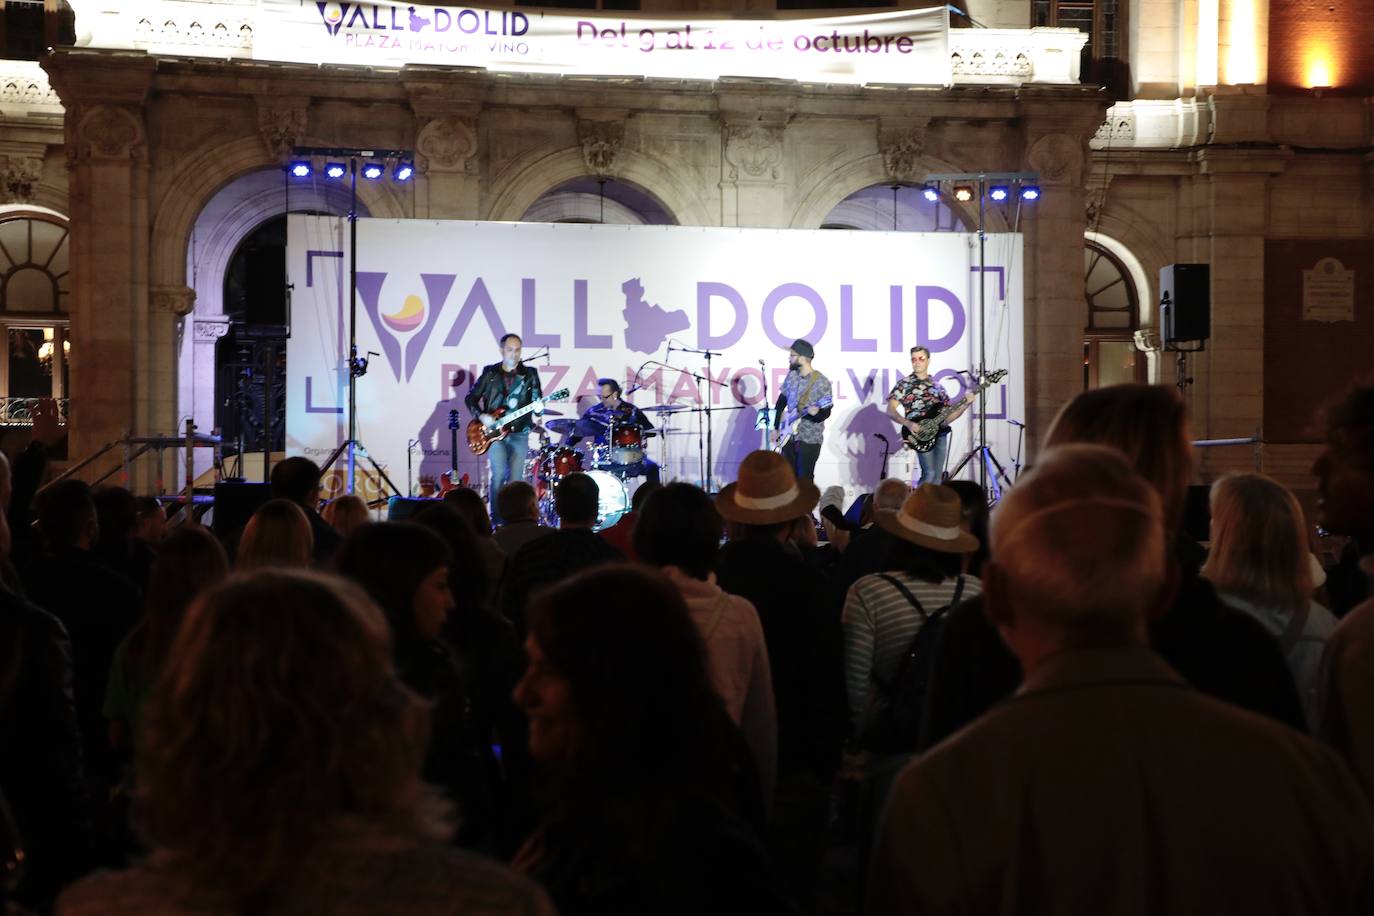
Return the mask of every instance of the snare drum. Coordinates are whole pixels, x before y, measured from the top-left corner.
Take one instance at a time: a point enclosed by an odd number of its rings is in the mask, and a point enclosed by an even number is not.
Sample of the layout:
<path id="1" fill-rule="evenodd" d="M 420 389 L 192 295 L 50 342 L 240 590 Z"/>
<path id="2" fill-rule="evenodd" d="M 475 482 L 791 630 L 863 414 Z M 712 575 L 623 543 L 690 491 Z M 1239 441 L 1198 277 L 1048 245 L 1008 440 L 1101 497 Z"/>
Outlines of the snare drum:
<path id="1" fill-rule="evenodd" d="M 549 480 L 557 480 L 569 474 L 581 471 L 583 467 L 582 454 L 573 448 L 565 446 L 548 446 L 543 451 L 543 455 L 539 469 L 540 479 Z"/>
<path id="2" fill-rule="evenodd" d="M 634 464 L 643 460 L 644 456 L 642 431 L 639 427 L 631 425 L 624 425 L 615 427 L 612 440 L 611 457 L 612 463 L 620 465 Z"/>

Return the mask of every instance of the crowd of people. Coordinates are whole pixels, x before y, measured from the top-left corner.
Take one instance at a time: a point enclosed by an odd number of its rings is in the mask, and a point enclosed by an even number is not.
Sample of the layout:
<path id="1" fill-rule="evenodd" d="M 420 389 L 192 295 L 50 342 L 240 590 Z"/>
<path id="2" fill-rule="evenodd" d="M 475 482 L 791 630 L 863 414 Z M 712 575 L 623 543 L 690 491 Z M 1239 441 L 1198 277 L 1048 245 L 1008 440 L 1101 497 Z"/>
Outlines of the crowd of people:
<path id="1" fill-rule="evenodd" d="M 990 512 L 977 485 L 882 481 L 851 517 L 838 487 L 822 493 L 776 452 L 752 452 L 717 496 L 684 482 L 641 484 L 624 519 L 596 532 L 597 485 L 579 472 L 562 478 L 554 495 L 560 528 L 541 526 L 534 488 L 516 479 L 495 495 L 496 528 L 480 495 L 460 487 L 402 521 L 377 522 L 353 496 L 319 505 L 320 468 L 296 456 L 273 467 L 271 496 L 239 530 L 216 534 L 125 491 L 65 479 L 47 485 L 43 438 L 0 469 L 0 902 L 38 914 L 649 914 L 1374 913 L 1374 704 L 1374 597 L 1359 558 L 1374 541 L 1374 386 L 1357 387 L 1324 410 L 1318 517 L 1309 519 L 1291 491 L 1263 474 L 1225 475 L 1211 489 L 1211 533 L 1205 548 L 1182 531 L 1192 457 L 1185 407 L 1175 388 L 1125 384 L 1081 394 L 1061 410 L 1033 464 Z M 1313 525 L 1349 539 L 1349 555 L 1328 569 L 1313 556 Z M 853 847 L 854 862 L 834 868 L 836 837 Z"/>

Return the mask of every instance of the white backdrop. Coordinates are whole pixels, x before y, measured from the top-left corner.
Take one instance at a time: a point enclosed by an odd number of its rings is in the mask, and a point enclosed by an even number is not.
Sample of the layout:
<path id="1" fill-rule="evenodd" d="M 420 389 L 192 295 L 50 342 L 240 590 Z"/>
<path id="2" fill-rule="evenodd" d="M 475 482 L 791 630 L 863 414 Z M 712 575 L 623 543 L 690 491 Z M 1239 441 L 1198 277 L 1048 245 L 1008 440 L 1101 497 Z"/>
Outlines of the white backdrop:
<path id="1" fill-rule="evenodd" d="M 853 495 L 872 488 L 881 476 L 885 435 L 893 447 L 888 475 L 910 478 L 916 464 L 885 414 L 887 393 L 910 368 L 908 349 L 919 344 L 931 348 L 933 372 L 954 398 L 965 390 L 955 371 L 978 367 L 978 256 L 975 236 L 951 233 L 895 233 L 362 219 L 358 226 L 358 339 L 360 353 L 376 352 L 358 386 L 358 437 L 402 491 L 450 467 L 448 411 L 457 407 L 464 427 L 471 418 L 461 400 L 483 366 L 499 360 L 497 340 L 507 331 L 522 335 L 526 359 L 539 367 L 545 392 L 569 386 L 574 400 L 550 406 L 551 415 L 570 417 L 591 404 L 598 376 L 645 386 L 630 398 L 641 407 L 668 404 L 698 408 L 711 398 L 715 485 L 733 481 L 741 458 L 763 441 L 753 425 L 765 378 L 770 404 L 786 371 L 786 347 L 799 336 L 815 343 L 815 366 L 832 380 L 836 401 L 816 475 L 818 485 L 842 484 Z M 289 220 L 288 268 L 293 289 L 288 366 L 287 450 L 322 461 L 347 434 L 348 226 L 341 218 L 292 215 Z M 988 236 L 985 277 L 987 365 L 1010 373 L 984 396 L 989 444 L 1009 470 L 1018 442 L 1014 421 L 1023 420 L 1022 237 L 1010 234 Z M 648 449 L 669 478 L 700 483 L 704 475 L 698 445 L 702 414 L 649 414 L 665 431 Z M 975 410 L 954 424 L 949 467 L 975 445 Z M 486 459 L 470 455 L 459 429 L 458 467 L 479 484 L 486 481 Z M 687 373 L 707 374 L 705 358 L 676 348 L 713 349 L 709 375 L 723 384 L 700 383 Z M 977 479 L 973 463 L 961 476 Z"/>

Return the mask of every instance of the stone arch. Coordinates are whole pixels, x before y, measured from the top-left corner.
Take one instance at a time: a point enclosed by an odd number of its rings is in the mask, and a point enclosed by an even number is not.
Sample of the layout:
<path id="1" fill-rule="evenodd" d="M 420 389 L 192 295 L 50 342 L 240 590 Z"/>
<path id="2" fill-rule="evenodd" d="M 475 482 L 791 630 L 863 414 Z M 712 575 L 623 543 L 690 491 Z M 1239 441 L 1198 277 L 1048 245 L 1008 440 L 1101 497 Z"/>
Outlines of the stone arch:
<path id="1" fill-rule="evenodd" d="M 889 185 L 893 182 L 887 172 L 881 154 L 873 153 L 850 161 L 818 177 L 810 187 L 800 190 L 798 203 L 788 228 L 809 229 L 819 228 L 826 217 L 842 202 L 857 191 L 876 185 Z M 960 171 L 958 165 L 923 156 L 917 163 L 916 173 Z M 946 203 L 966 226 L 977 227 L 977 210 L 947 198 Z M 1006 232 L 1009 228 L 1006 221 L 994 207 L 986 213 L 986 230 L 990 232 Z"/>
<path id="2" fill-rule="evenodd" d="M 546 191 L 589 173 L 579 148 L 570 148 L 561 150 L 533 152 L 518 158 L 493 180 L 492 193 L 483 218 L 490 220 L 519 220 Z M 677 225 L 717 225 L 719 220 L 711 221 L 702 201 L 700 191 L 691 187 L 660 161 L 638 152 L 622 149 L 618 157 L 615 177 L 637 185 L 656 198 Z"/>
<path id="3" fill-rule="evenodd" d="M 285 165 L 269 154 L 260 136 L 253 135 L 206 148 L 188 158 L 157 181 L 158 189 L 176 188 L 178 193 L 162 193 L 162 202 L 153 218 L 150 274 L 152 286 L 175 287 L 187 286 L 187 253 L 192 229 L 202 210 L 219 191 L 236 179 L 249 173 L 280 168 Z M 359 182 L 359 197 L 374 217 L 404 218 L 407 209 L 389 182 L 366 183 Z M 316 140 L 309 137 L 301 142 L 312 145 Z"/>
<path id="4" fill-rule="evenodd" d="M 1085 232 L 1085 239 L 1107 251 L 1124 266 L 1135 289 L 1139 312 L 1137 319 L 1139 328 L 1146 329 L 1157 327 L 1157 312 L 1154 306 L 1157 301 L 1157 283 L 1150 279 L 1158 276 L 1158 268 L 1165 265 L 1165 257 L 1160 250 L 1146 257 L 1157 262 L 1153 268 L 1139 256 L 1132 246 L 1122 242 L 1112 231 L 1129 231 L 1133 224 L 1103 214 L 1095 228 Z M 1160 352 L 1146 349 L 1147 379 L 1151 382 L 1158 382 L 1160 377 Z"/>

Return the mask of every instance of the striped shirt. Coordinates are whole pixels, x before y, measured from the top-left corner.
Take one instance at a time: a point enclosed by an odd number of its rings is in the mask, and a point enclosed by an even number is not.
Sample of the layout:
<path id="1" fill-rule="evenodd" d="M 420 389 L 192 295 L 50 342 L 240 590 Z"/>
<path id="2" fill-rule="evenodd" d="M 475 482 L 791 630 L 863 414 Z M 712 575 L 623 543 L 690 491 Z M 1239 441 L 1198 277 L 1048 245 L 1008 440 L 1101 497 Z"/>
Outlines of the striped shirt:
<path id="1" fill-rule="evenodd" d="M 843 636 L 847 692 L 851 721 L 856 728 L 863 721 L 871 690 L 876 689 L 872 679 L 874 674 L 885 683 L 890 684 L 896 675 L 902 659 L 925 620 L 900 591 L 878 574 L 859 578 L 848 591 L 843 614 Z M 956 579 L 948 579 L 937 585 L 918 580 L 903 572 L 889 572 L 917 598 L 928 616 L 949 603 L 954 594 Z M 961 600 L 981 594 L 981 583 L 978 578 L 965 575 Z"/>

